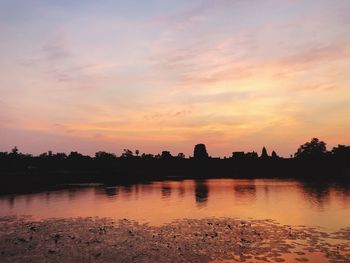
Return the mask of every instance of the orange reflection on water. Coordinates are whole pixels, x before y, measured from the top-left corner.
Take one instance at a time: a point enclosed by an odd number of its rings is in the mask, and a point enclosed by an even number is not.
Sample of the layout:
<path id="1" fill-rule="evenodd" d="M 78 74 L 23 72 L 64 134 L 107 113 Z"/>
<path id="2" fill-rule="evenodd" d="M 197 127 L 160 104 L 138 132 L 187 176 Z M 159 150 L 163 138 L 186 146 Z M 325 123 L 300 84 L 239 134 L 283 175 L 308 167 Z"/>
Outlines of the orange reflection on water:
<path id="1" fill-rule="evenodd" d="M 229 217 L 263 219 L 274 219 L 283 224 L 321 226 L 334 230 L 348 225 L 347 219 L 350 215 L 350 193 L 349 188 L 339 189 L 331 186 L 307 185 L 296 181 L 276 180 L 260 180 L 214 179 L 210 180 L 198 180 L 168 181 L 122 186 L 112 186 L 96 185 L 84 187 L 76 187 L 66 190 L 60 190 L 41 193 L 13 196 L 4 196 L 0 198 L 0 215 L 18 214 L 16 215 L 31 215 L 37 218 L 64 217 L 92 216 L 134 219 L 140 221 L 157 225 L 169 222 L 175 219 L 188 218 L 219 217 Z"/>

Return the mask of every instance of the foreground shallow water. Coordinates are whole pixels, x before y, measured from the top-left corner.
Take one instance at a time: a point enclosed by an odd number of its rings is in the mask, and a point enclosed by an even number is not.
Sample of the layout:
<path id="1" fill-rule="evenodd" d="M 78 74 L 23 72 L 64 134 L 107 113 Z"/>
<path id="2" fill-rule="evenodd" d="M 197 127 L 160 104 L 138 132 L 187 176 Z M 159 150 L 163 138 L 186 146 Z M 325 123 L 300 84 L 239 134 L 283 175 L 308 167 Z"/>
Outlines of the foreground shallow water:
<path id="1" fill-rule="evenodd" d="M 68 189 L 49 191 L 31 194 L 0 196 L 0 216 L 17 215 L 30 215 L 34 218 L 39 219 L 58 217 L 62 218 L 94 216 L 116 218 L 126 218 L 155 225 L 159 225 L 170 222 L 176 219 L 188 218 L 199 219 L 207 217 L 227 217 L 245 219 L 272 219 L 282 224 L 314 226 L 319 226 L 328 231 L 334 231 L 349 226 L 350 210 L 350 186 L 344 183 L 306 183 L 293 180 L 263 179 L 248 180 L 228 179 L 212 179 L 210 180 L 197 180 L 167 181 L 121 186 L 92 185 L 88 186 L 72 186 Z"/>
<path id="2" fill-rule="evenodd" d="M 350 228 L 344 229 L 335 233 L 326 233 L 315 228 L 281 225 L 271 220 L 237 220 L 229 218 L 181 219 L 161 226 L 152 226 L 128 220 L 116 220 L 96 218 L 60 219 L 52 219 L 40 221 L 31 221 L 27 219 L 6 217 L 0 219 L 0 262 L 7 262 L 202 262 L 315 262 L 319 263 L 326 262 L 350 262 Z"/>
<path id="3" fill-rule="evenodd" d="M 309 183 L 292 180 L 261 180 L 213 179 L 211 180 L 199 180 L 167 181 L 120 186 L 106 185 L 71 185 L 37 193 L 0 196 L 0 262 L 21 262 L 25 261 L 46 262 L 214 262 L 350 262 L 350 187 L 345 183 Z M 17 217 L 22 215 L 28 215 L 31 217 Z"/>

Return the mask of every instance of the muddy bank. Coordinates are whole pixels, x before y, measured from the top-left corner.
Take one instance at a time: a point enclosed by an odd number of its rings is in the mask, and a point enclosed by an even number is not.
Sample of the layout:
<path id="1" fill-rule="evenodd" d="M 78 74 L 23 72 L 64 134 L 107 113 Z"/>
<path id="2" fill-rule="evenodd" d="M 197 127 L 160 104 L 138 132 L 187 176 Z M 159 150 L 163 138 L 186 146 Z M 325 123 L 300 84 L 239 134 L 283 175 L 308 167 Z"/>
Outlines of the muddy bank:
<path id="1" fill-rule="evenodd" d="M 271 220 L 254 220 L 244 221 L 228 218 L 212 218 L 196 220 L 185 219 L 161 226 L 152 226 L 128 220 L 119 220 L 92 218 L 62 219 L 54 219 L 39 221 L 33 221 L 29 218 L 3 217 L 0 220 L 0 262 L 208 262 L 225 260 L 231 262 L 316 262 L 345 262 L 350 262 L 350 228 L 342 229 L 335 233 L 327 233 L 314 228 L 281 225 Z"/>

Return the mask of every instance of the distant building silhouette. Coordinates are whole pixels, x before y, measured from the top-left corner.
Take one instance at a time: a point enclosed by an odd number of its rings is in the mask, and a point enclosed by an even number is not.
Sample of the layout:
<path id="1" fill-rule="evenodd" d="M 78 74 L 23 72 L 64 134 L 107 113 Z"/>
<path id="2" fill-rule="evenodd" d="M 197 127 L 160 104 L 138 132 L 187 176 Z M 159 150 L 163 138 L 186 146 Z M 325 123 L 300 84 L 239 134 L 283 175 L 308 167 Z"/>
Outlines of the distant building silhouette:
<path id="1" fill-rule="evenodd" d="M 169 151 L 164 151 L 156 155 L 135 151 L 135 155 L 131 150 L 125 149 L 119 158 L 116 154 L 102 151 L 97 151 L 93 157 L 74 151 L 69 154 L 61 153 L 46 152 L 36 156 L 22 153 L 15 147 L 9 152 L 0 152 L 0 175 L 1 179 L 0 193 L 8 193 L 17 189 L 33 190 L 51 185 L 92 182 L 121 183 L 126 186 L 139 181 L 147 181 L 171 178 L 172 177 L 201 179 L 236 176 L 259 177 L 289 177 L 312 180 L 323 180 L 335 177 L 350 180 L 350 145 L 338 145 L 328 152 L 326 148 L 326 143 L 316 138 L 299 146 L 294 158 L 284 158 L 272 150 L 270 158 L 264 146 L 259 157 L 256 152 L 248 152 L 238 151 L 232 153 L 232 158 L 221 159 L 209 157 L 205 144 L 197 144 L 194 148 L 194 157 L 185 158 L 185 154 L 181 153 L 173 157 Z M 204 200 L 207 192 L 205 186 L 199 184 L 197 188 L 197 201 Z"/>
<path id="2" fill-rule="evenodd" d="M 265 147 L 265 145 L 262 150 L 261 157 L 262 158 L 268 158 L 269 157 L 267 153 L 267 151 Z"/>
<path id="3" fill-rule="evenodd" d="M 206 147 L 204 144 L 197 144 L 196 146 L 195 144 L 194 151 L 194 158 L 197 159 L 205 159 L 209 157 L 207 152 Z"/>
<path id="4" fill-rule="evenodd" d="M 233 152 L 232 154 L 232 158 L 237 160 L 250 159 L 254 159 L 258 158 L 258 154 L 257 153 L 253 151 L 254 152 L 248 152 L 246 153 L 242 151 L 237 151 L 239 152 Z"/>
<path id="5" fill-rule="evenodd" d="M 258 156 L 257 152 L 253 151 L 251 152 L 249 152 L 245 154 L 246 156 L 247 157 L 251 159 L 257 159 L 258 157 Z"/>
<path id="6" fill-rule="evenodd" d="M 272 151 L 271 156 L 271 157 L 275 159 L 279 158 L 279 157 L 275 151 Z"/>
<path id="7" fill-rule="evenodd" d="M 233 152 L 232 154 L 232 158 L 239 159 L 243 159 L 245 157 L 245 153 L 242 151 L 236 151 L 238 152 Z"/>

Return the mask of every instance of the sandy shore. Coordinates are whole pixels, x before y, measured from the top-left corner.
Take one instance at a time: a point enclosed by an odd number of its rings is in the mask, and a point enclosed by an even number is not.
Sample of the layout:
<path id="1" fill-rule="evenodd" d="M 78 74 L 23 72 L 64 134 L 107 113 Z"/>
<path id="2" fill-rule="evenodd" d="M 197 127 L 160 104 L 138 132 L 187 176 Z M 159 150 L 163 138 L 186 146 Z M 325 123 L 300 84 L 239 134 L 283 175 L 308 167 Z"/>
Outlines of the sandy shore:
<path id="1" fill-rule="evenodd" d="M 39 221 L 34 221 L 29 218 L 3 217 L 0 220 L 0 262 L 214 262 L 221 261 L 232 262 L 312 262 L 316 259 L 320 262 L 350 262 L 350 228 L 341 230 L 335 233 L 326 233 L 314 228 L 281 225 L 271 220 L 254 220 L 244 221 L 228 218 L 212 218 L 196 220 L 185 219 L 161 226 L 152 226 L 128 220 L 117 220 L 96 218 L 54 219 Z"/>

